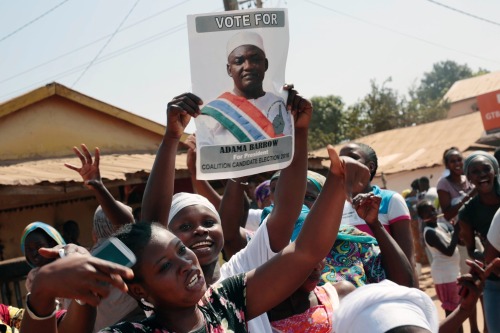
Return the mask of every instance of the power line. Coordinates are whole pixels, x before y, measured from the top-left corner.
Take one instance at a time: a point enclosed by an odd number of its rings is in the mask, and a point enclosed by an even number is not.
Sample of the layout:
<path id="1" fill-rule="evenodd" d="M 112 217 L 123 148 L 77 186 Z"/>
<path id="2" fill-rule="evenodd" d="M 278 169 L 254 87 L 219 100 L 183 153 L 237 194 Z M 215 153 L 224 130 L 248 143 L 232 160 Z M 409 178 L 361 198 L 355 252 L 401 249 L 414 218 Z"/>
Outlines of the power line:
<path id="1" fill-rule="evenodd" d="M 156 34 L 149 37 L 138 42 L 127 46 L 114 52 L 105 55 L 97 60 L 94 64 L 98 64 L 114 58 L 121 55 L 138 48 L 144 46 L 157 40 L 168 36 L 174 33 L 184 29 L 187 25 L 186 23 L 182 23 Z M 24 91 L 29 88 L 60 78 L 73 74 L 82 68 L 88 63 L 84 63 L 63 72 L 51 76 L 44 79 L 23 87 L 10 92 L 0 96 L 0 100 L 15 93 Z M 220 7 L 216 9 L 212 10 L 212 12 L 218 12 L 222 10 Z"/>
<path id="2" fill-rule="evenodd" d="M 80 80 L 85 74 L 88 70 L 93 64 L 94 62 L 100 55 L 110 42 L 130 15 L 136 7 L 140 1 L 141 0 L 136 0 L 135 4 L 132 7 L 123 19 L 110 37 L 96 55 L 80 75 L 74 82 L 70 87 L 74 87 Z"/>
<path id="3" fill-rule="evenodd" d="M 113 34 L 108 34 L 93 41 L 77 48 L 60 55 L 56 57 L 34 66 L 23 71 L 15 74 L 0 81 L 0 83 L 6 82 L 28 73 L 34 70 L 49 64 L 55 61 L 65 57 L 76 52 L 86 48 L 107 38 Z M 150 16 L 144 18 L 129 25 L 122 28 L 122 29 L 117 32 L 120 33 L 133 27 L 137 25 L 160 15 L 173 9 L 187 2 L 192 0 L 185 0 L 181 2 L 173 5 Z"/>
<path id="4" fill-rule="evenodd" d="M 115 51 L 107 54 L 96 60 L 94 64 L 99 64 L 106 61 L 110 60 L 116 57 L 148 44 L 182 30 L 186 28 L 187 24 L 186 23 L 182 23 L 156 34 L 149 37 L 138 42 L 127 46 Z M 86 62 L 72 68 L 38 81 L 19 89 L 17 89 L 1 96 L 0 97 L 2 99 L 7 96 L 20 92 L 32 87 L 42 84 L 71 75 L 79 71 L 91 62 Z"/>
<path id="5" fill-rule="evenodd" d="M 65 0 L 60 3 L 47 11 L 39 16 L 23 25 L 12 32 L 1 38 L 0 41 L 1 42 L 15 34 L 32 24 L 56 9 L 68 1 L 70 0 Z"/>
<path id="6" fill-rule="evenodd" d="M 458 9 L 439 2 L 432 0 L 425 0 L 427 1 L 440 6 L 467 16 L 495 25 L 500 26 L 500 23 L 484 18 L 478 16 L 464 11 Z"/>
<path id="7" fill-rule="evenodd" d="M 305 1 L 314 5 L 322 8 L 336 13 L 340 15 L 345 16 L 360 22 L 370 25 L 375 26 L 381 29 L 389 31 L 393 33 L 401 35 L 408 38 L 414 39 L 427 44 L 444 49 L 452 51 L 466 55 L 472 57 L 479 59 L 484 60 L 495 63 L 500 64 L 499 60 L 486 58 L 478 55 L 456 49 L 434 42 L 425 39 L 393 29 L 389 27 L 385 26 L 366 20 L 357 17 L 337 10 L 310 0 L 305 0 Z"/>

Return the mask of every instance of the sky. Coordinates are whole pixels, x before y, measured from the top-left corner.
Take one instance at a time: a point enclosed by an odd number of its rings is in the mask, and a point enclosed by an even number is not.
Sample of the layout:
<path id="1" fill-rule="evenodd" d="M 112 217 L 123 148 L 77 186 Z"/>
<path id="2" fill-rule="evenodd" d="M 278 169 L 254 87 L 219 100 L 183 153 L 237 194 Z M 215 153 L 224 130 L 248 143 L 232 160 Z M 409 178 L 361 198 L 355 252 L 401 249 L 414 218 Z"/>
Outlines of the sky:
<path id="1" fill-rule="evenodd" d="M 162 124 L 166 121 L 165 108 L 171 98 L 191 89 L 188 39 L 186 24 L 188 15 L 223 11 L 223 0 L 0 0 L 0 103 L 18 96 L 54 81 L 94 98 Z M 290 30 L 290 42 L 285 77 L 304 97 L 339 95 L 347 105 L 355 103 L 369 93 L 371 79 L 380 84 L 392 77 L 386 84 L 404 95 L 412 85 L 417 85 L 425 72 L 431 71 L 433 64 L 441 61 L 452 60 L 476 70 L 482 68 L 492 71 L 500 70 L 500 0 L 410 0 L 406 1 L 394 0 L 266 0 L 263 7 L 288 7 Z M 195 130 L 191 123 L 187 131 Z"/>

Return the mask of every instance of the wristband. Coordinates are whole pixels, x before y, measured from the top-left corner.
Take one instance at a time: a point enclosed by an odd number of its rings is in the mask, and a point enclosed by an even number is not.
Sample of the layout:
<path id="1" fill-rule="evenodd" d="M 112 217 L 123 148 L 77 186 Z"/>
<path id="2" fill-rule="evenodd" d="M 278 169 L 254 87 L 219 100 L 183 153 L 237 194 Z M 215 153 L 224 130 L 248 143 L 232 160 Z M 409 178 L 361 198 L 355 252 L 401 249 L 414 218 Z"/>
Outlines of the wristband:
<path id="1" fill-rule="evenodd" d="M 39 321 L 44 320 L 51 319 L 49 318 L 55 317 L 57 310 L 58 305 L 58 301 L 56 299 L 55 303 L 55 307 L 54 310 L 50 315 L 43 317 L 41 317 L 35 314 L 31 309 L 29 303 L 29 297 L 31 294 L 31 292 L 28 292 L 26 296 L 26 311 L 31 319 Z"/>

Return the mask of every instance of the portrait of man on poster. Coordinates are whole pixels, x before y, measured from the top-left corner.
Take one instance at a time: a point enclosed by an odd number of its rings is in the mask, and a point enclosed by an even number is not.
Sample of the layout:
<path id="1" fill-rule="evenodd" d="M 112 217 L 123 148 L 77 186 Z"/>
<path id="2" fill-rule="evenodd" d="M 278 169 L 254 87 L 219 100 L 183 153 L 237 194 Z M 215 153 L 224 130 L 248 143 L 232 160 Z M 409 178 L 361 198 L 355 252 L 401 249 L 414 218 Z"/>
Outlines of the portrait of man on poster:
<path id="1" fill-rule="evenodd" d="M 224 145 L 264 140 L 293 134 L 290 114 L 287 110 L 285 102 L 282 97 L 270 92 L 264 91 L 263 84 L 265 74 L 269 66 L 269 62 L 266 56 L 263 38 L 256 32 L 244 30 L 235 34 L 228 40 L 226 48 L 227 62 L 226 68 L 227 74 L 233 81 L 233 91 L 226 91 L 217 98 L 206 104 L 201 111 L 202 115 L 197 120 L 197 133 L 198 145 Z"/>

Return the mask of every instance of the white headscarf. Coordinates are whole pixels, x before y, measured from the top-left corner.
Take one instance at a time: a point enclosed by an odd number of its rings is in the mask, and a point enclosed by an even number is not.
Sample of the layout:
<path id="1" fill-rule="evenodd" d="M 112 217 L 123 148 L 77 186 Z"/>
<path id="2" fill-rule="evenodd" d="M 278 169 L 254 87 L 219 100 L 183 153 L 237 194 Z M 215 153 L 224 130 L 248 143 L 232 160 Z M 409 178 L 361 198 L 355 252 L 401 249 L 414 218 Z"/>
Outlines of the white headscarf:
<path id="1" fill-rule="evenodd" d="M 226 46 L 226 55 L 228 56 L 238 47 L 244 45 L 252 45 L 257 47 L 265 53 L 263 39 L 258 33 L 250 31 L 241 31 L 230 38 Z"/>
<path id="2" fill-rule="evenodd" d="M 439 329 L 439 324 L 437 310 L 430 297 L 419 289 L 400 286 L 389 280 L 384 281 L 363 286 L 358 288 L 341 300 L 339 308 L 334 314 L 334 331 L 337 333 L 357 333 L 361 332 L 382 333 L 394 328 L 407 325 L 421 327 L 426 329 L 433 333 L 437 333 Z"/>
<path id="3" fill-rule="evenodd" d="M 172 203 L 168 218 L 168 225 L 179 211 L 186 207 L 196 205 L 201 205 L 209 209 L 216 215 L 218 222 L 220 222 L 220 218 L 216 208 L 209 200 L 202 196 L 197 194 L 181 192 L 174 195 L 172 199 Z"/>

